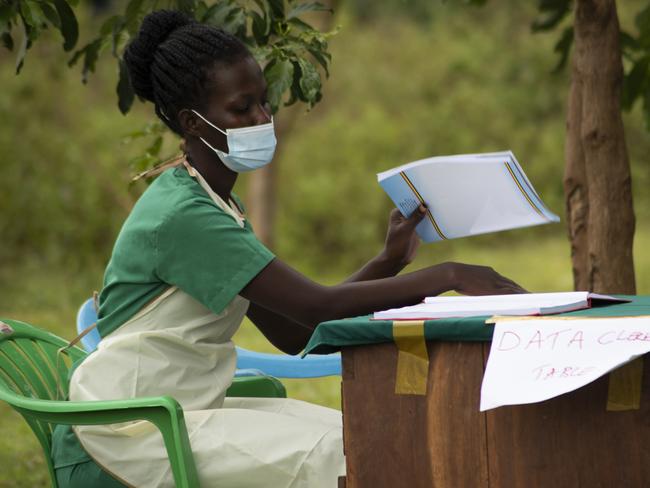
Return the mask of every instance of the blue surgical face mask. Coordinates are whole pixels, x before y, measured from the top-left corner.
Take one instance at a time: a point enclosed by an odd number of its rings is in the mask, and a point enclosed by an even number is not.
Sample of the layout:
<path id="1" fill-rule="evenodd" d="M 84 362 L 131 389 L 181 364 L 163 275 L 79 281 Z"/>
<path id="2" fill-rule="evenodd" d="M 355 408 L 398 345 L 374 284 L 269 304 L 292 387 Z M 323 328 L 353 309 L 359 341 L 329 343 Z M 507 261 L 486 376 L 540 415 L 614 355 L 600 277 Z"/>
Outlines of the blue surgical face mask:
<path id="1" fill-rule="evenodd" d="M 269 123 L 248 127 L 223 130 L 213 124 L 196 111 L 191 111 L 209 125 L 226 136 L 229 152 L 225 153 L 215 148 L 201 137 L 201 141 L 214 151 L 225 165 L 234 172 L 246 172 L 260 168 L 270 163 L 273 157 L 277 141 L 275 137 L 273 119 Z"/>

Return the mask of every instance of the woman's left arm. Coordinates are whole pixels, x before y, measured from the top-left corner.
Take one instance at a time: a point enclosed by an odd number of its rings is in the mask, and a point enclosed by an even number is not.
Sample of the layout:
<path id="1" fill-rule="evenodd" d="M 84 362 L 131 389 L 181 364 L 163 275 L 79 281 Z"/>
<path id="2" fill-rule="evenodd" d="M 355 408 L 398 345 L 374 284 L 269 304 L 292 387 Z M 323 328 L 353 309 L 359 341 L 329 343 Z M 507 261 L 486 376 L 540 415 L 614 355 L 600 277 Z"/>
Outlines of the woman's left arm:
<path id="1" fill-rule="evenodd" d="M 419 243 L 419 239 L 415 233 L 415 228 L 422 219 L 426 213 L 426 208 L 422 205 L 407 218 L 403 216 L 397 208 L 390 213 L 389 224 L 384 250 L 376 257 L 347 279 L 345 282 L 366 281 L 395 276 L 414 259 Z M 313 328 L 307 327 L 283 316 L 251 303 L 247 312 L 247 316 L 265 336 L 269 341 L 285 353 L 296 354 L 300 352 L 313 333 Z"/>
<path id="2" fill-rule="evenodd" d="M 276 347 L 287 354 L 294 355 L 300 353 L 309 340 L 314 330 L 313 328 L 304 325 L 262 307 L 251 302 L 247 312 L 247 316 L 269 341 Z"/>

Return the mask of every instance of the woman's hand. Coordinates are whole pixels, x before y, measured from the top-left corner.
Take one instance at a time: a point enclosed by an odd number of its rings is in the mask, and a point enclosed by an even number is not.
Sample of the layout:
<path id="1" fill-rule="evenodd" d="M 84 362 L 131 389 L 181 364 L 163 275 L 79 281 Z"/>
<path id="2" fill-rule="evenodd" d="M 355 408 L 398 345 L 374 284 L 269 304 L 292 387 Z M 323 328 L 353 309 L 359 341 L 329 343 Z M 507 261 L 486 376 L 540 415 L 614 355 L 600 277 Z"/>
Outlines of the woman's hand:
<path id="1" fill-rule="evenodd" d="M 389 260 L 402 266 L 404 266 L 411 263 L 415 257 L 420 241 L 415 231 L 416 226 L 423 218 L 426 214 L 426 206 L 420 205 L 408 218 L 403 216 L 400 211 L 396 208 L 392 210 L 389 219 L 389 226 L 386 238 L 383 254 Z"/>
<path id="2" fill-rule="evenodd" d="M 490 267 L 457 263 L 452 263 L 452 283 L 456 292 L 466 295 L 494 295 L 505 294 L 528 293 L 527 291 L 511 280 L 501 275 Z"/>

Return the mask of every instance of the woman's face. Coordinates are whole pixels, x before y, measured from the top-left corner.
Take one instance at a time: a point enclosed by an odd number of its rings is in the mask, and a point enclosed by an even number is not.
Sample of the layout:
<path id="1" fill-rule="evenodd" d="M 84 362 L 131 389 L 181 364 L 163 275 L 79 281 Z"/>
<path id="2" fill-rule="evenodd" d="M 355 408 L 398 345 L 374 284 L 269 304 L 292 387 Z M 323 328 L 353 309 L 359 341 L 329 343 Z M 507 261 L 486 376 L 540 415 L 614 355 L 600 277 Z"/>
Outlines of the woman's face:
<path id="1" fill-rule="evenodd" d="M 207 89 L 207 96 L 204 111 L 200 114 L 221 130 L 259 125 L 270 122 L 271 118 L 271 110 L 266 98 L 267 85 L 262 72 L 254 57 L 249 56 L 233 64 L 218 63 L 213 69 Z M 228 152 L 226 136 L 197 117 L 196 128 L 202 137 L 208 141 L 212 146 L 224 152 Z"/>

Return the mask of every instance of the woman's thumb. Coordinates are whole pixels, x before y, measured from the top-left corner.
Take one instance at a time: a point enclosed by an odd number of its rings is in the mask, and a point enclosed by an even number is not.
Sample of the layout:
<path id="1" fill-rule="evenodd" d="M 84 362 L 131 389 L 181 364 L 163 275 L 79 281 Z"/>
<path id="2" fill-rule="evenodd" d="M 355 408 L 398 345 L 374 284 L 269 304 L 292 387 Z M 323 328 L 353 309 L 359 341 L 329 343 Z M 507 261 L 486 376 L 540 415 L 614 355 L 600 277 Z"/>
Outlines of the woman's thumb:
<path id="1" fill-rule="evenodd" d="M 420 204 L 418 208 L 414 211 L 412 213 L 407 219 L 408 223 L 414 227 L 423 219 L 427 212 L 427 208 L 424 204 Z"/>

